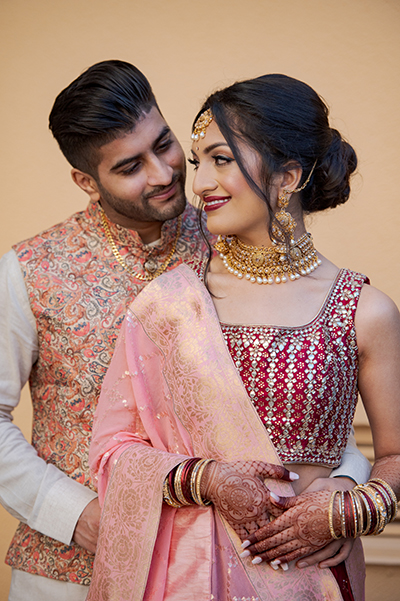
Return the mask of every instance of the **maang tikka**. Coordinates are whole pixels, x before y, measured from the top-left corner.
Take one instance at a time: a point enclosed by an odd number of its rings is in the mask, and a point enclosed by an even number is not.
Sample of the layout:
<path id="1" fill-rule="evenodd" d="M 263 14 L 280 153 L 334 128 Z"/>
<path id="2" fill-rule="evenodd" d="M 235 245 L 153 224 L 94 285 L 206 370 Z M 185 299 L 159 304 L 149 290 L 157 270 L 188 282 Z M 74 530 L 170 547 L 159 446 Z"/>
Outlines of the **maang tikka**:
<path id="1" fill-rule="evenodd" d="M 213 117 L 210 109 L 207 109 L 200 115 L 195 124 L 193 132 L 191 136 L 192 140 L 197 141 L 201 138 L 205 138 L 206 130 L 207 128 L 212 121 Z"/>

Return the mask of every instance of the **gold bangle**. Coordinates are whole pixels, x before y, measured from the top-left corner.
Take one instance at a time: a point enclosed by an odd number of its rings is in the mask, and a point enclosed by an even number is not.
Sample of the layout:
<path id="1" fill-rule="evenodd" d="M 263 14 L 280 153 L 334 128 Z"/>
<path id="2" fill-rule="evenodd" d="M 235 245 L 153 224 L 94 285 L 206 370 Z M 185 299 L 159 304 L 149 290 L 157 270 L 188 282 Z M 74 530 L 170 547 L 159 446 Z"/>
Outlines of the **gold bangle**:
<path id="1" fill-rule="evenodd" d="M 363 529 L 364 522 L 363 517 L 363 513 L 358 496 L 358 493 L 353 490 L 349 490 L 350 496 L 352 502 L 354 518 L 355 526 L 354 534 L 354 538 L 360 536 Z"/>
<path id="2" fill-rule="evenodd" d="M 191 474 L 190 485 L 191 495 L 196 504 L 200 506 L 202 500 L 197 497 L 196 488 L 195 483 L 196 485 L 196 477 L 199 470 L 203 462 L 203 460 L 199 460 L 194 467 Z"/>
<path id="3" fill-rule="evenodd" d="M 376 508 L 377 512 L 377 525 L 372 535 L 379 535 L 384 529 L 387 523 L 387 513 L 384 501 L 382 497 L 379 492 L 367 483 L 363 488 L 367 493 L 369 497 L 374 504 Z"/>
<path id="4" fill-rule="evenodd" d="M 358 491 L 353 491 L 353 492 L 359 516 L 359 531 L 358 535 L 360 536 L 363 535 L 365 528 L 366 519 L 365 518 L 364 506 L 362 502 L 362 495 L 360 495 Z"/>
<path id="5" fill-rule="evenodd" d="M 168 474 L 164 481 L 163 486 L 163 498 L 164 502 L 168 504 L 170 506 L 176 508 L 178 508 L 183 507 L 175 501 L 172 497 L 169 486 L 168 481 Z"/>
<path id="6" fill-rule="evenodd" d="M 391 486 L 385 481 L 379 478 L 373 478 L 368 482 L 380 484 L 381 488 L 383 488 L 389 497 L 391 501 L 390 505 L 392 509 L 391 516 L 389 522 L 395 519 L 397 514 L 398 508 L 398 503 L 397 498 Z"/>
<path id="7" fill-rule="evenodd" d="M 346 538 L 346 522 L 344 508 L 344 491 L 340 491 L 340 504 L 341 524 L 341 533 L 343 538 Z"/>
<path id="8" fill-rule="evenodd" d="M 363 489 L 363 485 L 358 485 L 353 489 L 358 496 L 359 500 L 365 511 L 366 515 L 366 521 L 365 526 L 362 531 L 360 535 L 367 535 L 371 534 L 370 530 L 372 521 L 372 515 L 370 507 L 368 502 L 365 496 L 366 494 L 370 498 L 368 494 Z"/>
<path id="9" fill-rule="evenodd" d="M 341 491 L 334 491 L 331 496 L 329 506 L 328 518 L 329 520 L 329 528 L 332 538 L 336 540 L 340 538 L 341 538 L 341 535 L 337 536 L 334 529 L 333 520 L 333 512 L 334 502 L 336 495 Z"/>
<path id="10" fill-rule="evenodd" d="M 213 459 L 204 459 L 196 472 L 195 481 L 195 485 L 196 497 L 197 503 L 201 506 L 206 506 L 211 504 L 211 501 L 203 501 L 201 494 L 201 479 L 206 466 L 210 463 L 214 461 Z"/>
<path id="11" fill-rule="evenodd" d="M 184 461 L 180 463 L 176 471 L 174 479 L 174 489 L 176 496 L 178 500 L 182 506 L 188 506 L 192 504 L 185 498 L 182 489 L 182 485 L 181 478 L 183 470 L 187 462 L 192 460 L 190 459 Z"/>

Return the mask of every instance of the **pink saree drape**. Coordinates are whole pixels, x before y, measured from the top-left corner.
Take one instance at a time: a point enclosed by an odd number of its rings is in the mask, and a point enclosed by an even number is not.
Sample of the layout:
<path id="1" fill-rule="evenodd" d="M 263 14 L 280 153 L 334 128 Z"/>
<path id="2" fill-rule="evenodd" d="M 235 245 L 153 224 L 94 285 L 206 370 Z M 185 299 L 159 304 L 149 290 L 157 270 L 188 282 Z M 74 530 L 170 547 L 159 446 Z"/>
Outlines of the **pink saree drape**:
<path id="1" fill-rule="evenodd" d="M 191 269 L 183 265 L 151 282 L 135 300 L 128 311 L 102 391 L 96 416 L 90 458 L 91 467 L 97 477 L 100 501 L 104 505 L 89 601 L 134 600 L 174 601 L 247 600 L 251 601 L 341 600 L 342 596 L 330 571 L 314 567 L 300 570 L 292 564 L 287 572 L 273 570 L 265 563 L 254 566 L 249 558 L 240 560 L 240 540 L 214 508 L 187 507 L 176 510 L 162 503 L 162 484 L 167 473 L 184 458 L 195 456 L 226 461 L 254 459 L 280 464 L 279 458 L 246 392 L 225 345 L 211 297 Z M 362 560 L 357 544 L 351 562 L 356 569 L 349 571 L 356 600 L 362 601 Z M 293 495 L 290 484 L 269 480 L 267 485 L 278 494 Z"/>

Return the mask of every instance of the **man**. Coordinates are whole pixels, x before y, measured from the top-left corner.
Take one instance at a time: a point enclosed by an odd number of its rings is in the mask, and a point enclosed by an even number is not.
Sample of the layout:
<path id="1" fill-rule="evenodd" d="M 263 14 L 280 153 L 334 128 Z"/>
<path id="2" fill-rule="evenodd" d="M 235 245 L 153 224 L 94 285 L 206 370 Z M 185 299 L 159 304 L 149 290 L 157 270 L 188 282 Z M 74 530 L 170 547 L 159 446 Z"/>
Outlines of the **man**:
<path id="1" fill-rule="evenodd" d="M 89 208 L 33 238 L 18 244 L 1 259 L 0 275 L 3 312 L 0 321 L 2 360 L 0 368 L 0 462 L 0 494 L 2 504 L 21 521 L 5 560 L 14 569 L 9 600 L 84 600 L 90 579 L 99 523 L 99 506 L 87 463 L 93 412 L 126 308 L 147 282 L 184 261 L 195 267 L 205 259 L 206 245 L 199 233 L 195 211 L 185 201 L 185 163 L 183 151 L 161 114 L 148 81 L 133 65 L 120 61 L 107 61 L 93 65 L 59 94 L 50 115 L 50 127 L 63 153 L 72 166 L 72 180 L 90 196 Z M 11 411 L 18 403 L 21 388 L 29 378 L 34 410 L 31 446 L 11 422 Z"/>

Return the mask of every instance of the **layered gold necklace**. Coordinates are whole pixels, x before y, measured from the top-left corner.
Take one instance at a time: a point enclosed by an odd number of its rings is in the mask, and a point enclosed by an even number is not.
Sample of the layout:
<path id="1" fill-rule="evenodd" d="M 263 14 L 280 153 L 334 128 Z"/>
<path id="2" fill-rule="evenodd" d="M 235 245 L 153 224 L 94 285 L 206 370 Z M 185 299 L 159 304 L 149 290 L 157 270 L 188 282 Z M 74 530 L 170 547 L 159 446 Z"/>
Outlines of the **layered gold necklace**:
<path id="1" fill-rule="evenodd" d="M 151 281 L 163 273 L 167 268 L 170 263 L 175 252 L 177 243 L 181 232 L 182 217 L 178 216 L 177 230 L 171 250 L 163 264 L 159 267 L 154 259 L 149 256 L 144 264 L 145 274 L 135 273 L 124 260 L 119 251 L 110 230 L 104 211 L 101 209 L 101 219 L 104 230 L 112 251 L 119 264 L 132 276 L 142 281 Z"/>
<path id="2" fill-rule="evenodd" d="M 297 240 L 291 240 L 289 248 L 274 241 L 270 247 L 260 247 L 247 245 L 234 236 L 219 236 L 214 246 L 228 271 L 240 279 L 244 278 L 253 283 L 264 284 L 270 284 L 296 280 L 313 272 L 321 263 L 314 246 L 311 234 L 306 233 Z"/>

